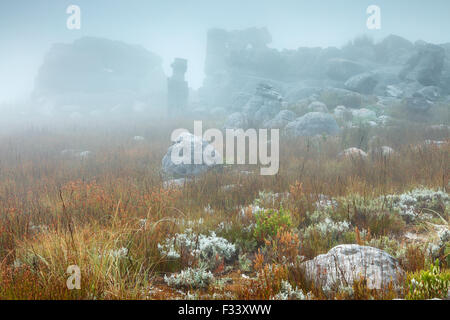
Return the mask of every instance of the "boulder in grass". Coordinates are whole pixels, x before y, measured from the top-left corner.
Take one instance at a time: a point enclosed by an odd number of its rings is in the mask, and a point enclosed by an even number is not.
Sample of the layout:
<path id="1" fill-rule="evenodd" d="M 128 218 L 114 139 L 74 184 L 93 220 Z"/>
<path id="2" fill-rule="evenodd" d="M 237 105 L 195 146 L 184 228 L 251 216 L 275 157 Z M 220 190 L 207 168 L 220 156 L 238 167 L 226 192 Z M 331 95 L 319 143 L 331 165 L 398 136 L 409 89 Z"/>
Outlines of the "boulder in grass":
<path id="1" fill-rule="evenodd" d="M 367 154 L 367 153 L 362 150 L 358 148 L 353 147 L 351 148 L 345 149 L 345 150 L 340 153 L 339 153 L 338 157 L 341 158 L 359 158 L 366 159 L 368 155 Z"/>
<path id="2" fill-rule="evenodd" d="M 396 259 L 384 251 L 372 247 L 353 244 L 347 244 L 334 247 L 326 254 L 322 254 L 311 260 L 307 261 L 302 264 L 304 268 L 307 279 L 326 290 L 332 290 L 341 287 L 345 287 L 352 286 L 353 283 L 363 278 L 367 281 L 367 285 L 369 289 L 376 289 L 380 290 L 392 284 L 395 286 L 401 283 L 404 273 Z"/>
<path id="3" fill-rule="evenodd" d="M 162 169 L 165 174 L 177 177 L 184 177 L 197 176 L 210 170 L 218 165 L 222 164 L 222 157 L 214 147 L 206 141 L 199 137 L 187 132 L 184 132 L 177 138 L 172 146 L 170 146 L 162 161 Z M 195 163 L 197 158 L 199 163 Z"/>

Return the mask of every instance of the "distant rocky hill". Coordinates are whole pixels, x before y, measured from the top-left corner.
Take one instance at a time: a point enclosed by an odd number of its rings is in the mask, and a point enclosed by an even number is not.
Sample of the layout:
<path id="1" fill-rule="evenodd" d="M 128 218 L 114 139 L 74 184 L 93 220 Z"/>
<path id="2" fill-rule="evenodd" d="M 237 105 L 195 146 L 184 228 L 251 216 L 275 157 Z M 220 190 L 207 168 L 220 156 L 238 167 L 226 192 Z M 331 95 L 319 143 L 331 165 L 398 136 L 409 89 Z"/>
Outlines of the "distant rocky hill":
<path id="1" fill-rule="evenodd" d="M 210 104 L 212 109 L 218 107 L 239 111 L 251 98 L 258 84 L 262 82 L 272 86 L 282 95 L 287 103 L 293 103 L 325 88 L 335 88 L 348 90 L 359 94 L 400 99 L 414 97 L 419 90 L 432 91 L 444 96 L 450 94 L 450 44 L 437 45 L 420 41 L 413 43 L 399 36 L 391 35 L 377 43 L 366 37 L 357 38 L 341 48 L 299 48 L 295 50 L 277 50 L 269 47 L 272 38 L 266 29 L 251 28 L 246 30 L 230 31 L 214 29 L 208 31 L 205 69 L 206 77 L 203 88 L 199 91 L 201 104 Z"/>
<path id="2" fill-rule="evenodd" d="M 46 55 L 35 80 L 35 85 L 33 97 L 40 104 L 51 109 L 80 112 L 86 111 L 91 112 L 115 108 L 117 109 L 144 106 L 152 103 L 156 105 L 164 101 L 167 84 L 166 79 L 162 66 L 162 59 L 157 55 L 138 45 L 130 45 L 123 42 L 91 37 L 85 37 L 68 44 L 54 44 Z"/>

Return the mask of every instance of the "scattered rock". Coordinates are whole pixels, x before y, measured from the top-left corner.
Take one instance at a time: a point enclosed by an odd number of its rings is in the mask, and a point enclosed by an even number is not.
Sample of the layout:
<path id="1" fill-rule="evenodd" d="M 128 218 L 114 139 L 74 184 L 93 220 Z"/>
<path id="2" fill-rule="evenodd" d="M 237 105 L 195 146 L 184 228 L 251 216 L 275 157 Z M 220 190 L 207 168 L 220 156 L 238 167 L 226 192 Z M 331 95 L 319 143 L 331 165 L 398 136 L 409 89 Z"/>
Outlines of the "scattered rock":
<path id="1" fill-rule="evenodd" d="M 447 145 L 448 143 L 449 142 L 445 141 L 429 140 L 425 140 L 424 144 L 427 146 L 432 146 L 439 147 Z"/>
<path id="2" fill-rule="evenodd" d="M 183 187 L 184 185 L 190 181 L 190 179 L 186 178 L 180 178 L 176 179 L 171 179 L 163 182 L 163 188 L 166 189 Z"/>
<path id="3" fill-rule="evenodd" d="M 85 151 L 73 149 L 66 149 L 62 151 L 61 150 L 61 155 L 65 157 L 81 159 L 81 160 L 85 160 L 86 159 L 92 155 L 92 152 L 87 150 Z"/>

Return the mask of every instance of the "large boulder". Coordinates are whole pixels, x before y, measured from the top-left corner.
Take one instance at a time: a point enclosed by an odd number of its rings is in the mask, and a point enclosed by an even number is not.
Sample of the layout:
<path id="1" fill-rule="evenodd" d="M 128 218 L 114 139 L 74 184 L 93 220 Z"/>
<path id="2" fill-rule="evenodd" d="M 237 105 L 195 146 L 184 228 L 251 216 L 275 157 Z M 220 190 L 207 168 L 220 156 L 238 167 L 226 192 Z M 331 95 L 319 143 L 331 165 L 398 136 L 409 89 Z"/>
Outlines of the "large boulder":
<path id="1" fill-rule="evenodd" d="M 364 66 L 356 62 L 349 60 L 338 58 L 332 58 L 327 63 L 327 69 L 326 73 L 331 79 L 340 81 L 344 81 L 355 75 L 359 74 L 364 72 L 365 70 Z"/>
<path id="2" fill-rule="evenodd" d="M 162 160 L 162 169 L 165 174 L 176 177 L 183 177 L 196 176 L 202 174 L 222 163 L 222 159 L 220 154 L 211 144 L 199 137 L 187 132 L 181 134 L 169 148 Z M 186 161 L 174 161 L 174 158 L 180 159 L 185 157 Z M 200 160 L 198 164 L 195 163 L 196 156 Z"/>
<path id="3" fill-rule="evenodd" d="M 87 108 L 90 112 L 94 108 L 111 108 L 118 105 L 130 108 L 136 100 L 144 101 L 155 104 L 160 103 L 166 91 L 167 81 L 162 66 L 162 58 L 140 46 L 127 44 L 123 42 L 91 37 L 85 37 L 75 41 L 71 44 L 54 44 L 46 55 L 35 80 L 33 96 L 38 101 L 59 107 L 70 106 L 77 106 L 77 112 Z"/>
<path id="4" fill-rule="evenodd" d="M 298 137 L 299 136 L 313 136 L 325 134 L 328 135 L 334 135 L 338 134 L 340 129 L 332 115 L 324 113 L 318 112 L 310 112 L 292 122 L 288 123 L 285 128 L 285 131 L 287 135 Z"/>
<path id="5" fill-rule="evenodd" d="M 296 118 L 296 114 L 293 112 L 289 110 L 281 110 L 273 119 L 266 121 L 263 125 L 263 127 L 268 128 L 281 129 L 285 127 L 288 123 L 294 121 Z"/>
<path id="6" fill-rule="evenodd" d="M 382 250 L 366 246 L 361 246 L 354 244 L 338 245 L 325 254 L 320 255 L 313 259 L 302 263 L 305 269 L 306 277 L 324 289 L 329 290 L 334 288 L 351 286 L 356 281 L 365 278 L 369 289 L 381 289 L 385 288 L 391 283 L 395 285 L 399 284 L 404 274 L 397 260 Z"/>
<path id="7" fill-rule="evenodd" d="M 372 94 L 372 93 L 378 82 L 378 81 L 375 76 L 371 73 L 363 73 L 358 75 L 357 75 L 350 78 L 345 82 L 345 87 L 350 90 L 364 94 Z"/>
<path id="8" fill-rule="evenodd" d="M 436 45 L 425 43 L 417 43 L 415 52 L 408 61 L 406 65 L 399 75 L 401 79 L 412 81 L 417 81 L 424 86 L 428 86 L 439 85 L 443 69 L 444 68 L 445 52 L 444 48 Z"/>
<path id="9" fill-rule="evenodd" d="M 256 89 L 256 93 L 248 102 L 245 106 L 243 112 L 249 120 L 249 125 L 251 126 L 258 127 L 262 126 L 264 122 L 274 118 L 281 110 L 283 100 L 281 94 L 270 85 L 265 83 L 259 83 Z"/>

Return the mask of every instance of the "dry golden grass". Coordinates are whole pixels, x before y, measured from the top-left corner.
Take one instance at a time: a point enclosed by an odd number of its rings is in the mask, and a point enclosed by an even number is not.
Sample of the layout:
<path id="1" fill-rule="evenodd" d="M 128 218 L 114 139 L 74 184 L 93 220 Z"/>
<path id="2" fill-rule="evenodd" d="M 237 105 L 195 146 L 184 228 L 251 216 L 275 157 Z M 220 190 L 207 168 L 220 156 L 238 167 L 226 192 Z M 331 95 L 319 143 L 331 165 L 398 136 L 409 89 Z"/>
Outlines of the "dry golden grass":
<path id="1" fill-rule="evenodd" d="M 170 134 L 174 128 L 193 126 L 190 122 L 161 123 L 150 125 L 137 121 L 126 126 L 104 126 L 31 129 L 0 135 L 0 299 L 161 299 L 178 297 L 177 293 L 163 284 L 161 275 L 185 268 L 185 263 L 175 264 L 159 254 L 157 245 L 169 236 L 183 231 L 182 221 L 203 219 L 204 223 L 196 226 L 196 231 L 206 233 L 225 221 L 233 223 L 233 228 L 223 236 L 233 242 L 241 236 L 240 226 L 247 222 L 239 213 L 239 207 L 251 204 L 260 191 L 291 192 L 287 207 L 296 226 L 307 224 L 306 212 L 311 211 L 322 193 L 334 197 L 356 194 L 369 198 L 405 191 L 417 186 L 448 189 L 450 144 L 439 147 L 419 146 L 426 138 L 449 140 L 448 131 L 428 134 L 425 129 L 409 127 L 372 132 L 397 151 L 393 156 L 366 160 L 356 159 L 338 159 L 337 155 L 344 147 L 357 146 L 352 142 L 361 140 L 360 132 L 347 132 L 339 138 L 282 140 L 280 150 L 280 172 L 274 176 L 264 177 L 252 166 L 233 166 L 207 173 L 182 187 L 165 189 L 160 171 L 161 160 L 168 147 Z M 285 230 L 265 243 L 266 253 L 253 253 L 255 280 L 246 280 L 240 277 L 237 262 L 228 273 L 233 280 L 223 288 L 200 292 L 199 298 L 211 298 L 213 293 L 230 292 L 234 298 L 251 299 L 268 299 L 279 290 L 283 278 L 298 284 L 302 276 L 282 265 L 282 256 L 294 261 L 301 241 L 297 235 Z M 70 291 L 66 287 L 68 265 L 78 265 L 82 271 L 82 289 Z M 417 248 L 410 247 L 404 266 L 414 272 L 424 267 L 423 256 Z M 92 156 L 84 160 L 61 156 L 63 149 L 92 150 Z M 359 221 L 358 225 L 368 227 L 375 234 L 391 233 L 396 226 L 373 225 L 368 221 Z M 312 245 L 301 255 L 314 256 L 326 248 Z M 117 259 L 110 253 L 121 248 L 128 249 L 127 259 Z M 354 285 L 359 298 L 368 298 L 362 282 Z M 145 142 L 135 142 L 131 138 L 138 134 L 146 136 Z M 220 277 L 228 275 L 223 266 L 214 271 Z M 369 239 L 361 239 L 356 228 L 354 242 L 360 243 Z M 46 226 L 47 230 L 35 232 L 31 226 Z M 253 170 L 256 174 L 244 175 L 239 170 Z M 214 214 L 204 213 L 208 205 L 214 210 Z M 22 267 L 13 266 L 14 261 L 21 261 Z M 238 186 L 230 189 L 221 188 L 228 185 Z M 319 290 L 315 290 L 316 297 L 322 297 Z M 249 291 L 249 282 L 255 290 Z M 156 287 L 163 291 L 151 291 Z M 391 297 L 386 294 L 377 298 Z"/>

